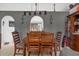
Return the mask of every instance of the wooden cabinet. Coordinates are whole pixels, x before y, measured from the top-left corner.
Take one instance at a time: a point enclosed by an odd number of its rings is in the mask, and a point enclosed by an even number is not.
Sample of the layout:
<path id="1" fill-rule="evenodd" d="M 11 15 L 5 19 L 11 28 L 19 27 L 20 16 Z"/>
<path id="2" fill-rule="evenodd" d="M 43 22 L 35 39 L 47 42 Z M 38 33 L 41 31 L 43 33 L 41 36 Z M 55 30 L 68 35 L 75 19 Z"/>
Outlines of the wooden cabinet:
<path id="1" fill-rule="evenodd" d="M 68 16 L 70 24 L 69 28 L 70 38 L 69 43 L 70 41 L 70 46 L 69 44 L 70 48 L 72 48 L 74 50 L 79 52 L 79 4 L 76 4 L 74 8 L 70 9 L 69 12 L 70 15 Z"/>
<path id="2" fill-rule="evenodd" d="M 76 31 L 76 25 L 74 24 L 76 20 L 75 16 L 71 15 L 70 17 L 69 15 L 70 25 L 70 30 L 68 30 L 72 33 Z"/>
<path id="3" fill-rule="evenodd" d="M 73 44 L 74 42 L 73 49 L 79 52 L 79 35 L 75 34 L 74 37 L 74 41 Z"/>
<path id="4" fill-rule="evenodd" d="M 71 48 L 76 51 L 79 51 L 79 11 L 77 12 L 76 12 L 73 14 L 69 16 L 70 26 L 69 30 L 70 34 L 70 48 Z"/>

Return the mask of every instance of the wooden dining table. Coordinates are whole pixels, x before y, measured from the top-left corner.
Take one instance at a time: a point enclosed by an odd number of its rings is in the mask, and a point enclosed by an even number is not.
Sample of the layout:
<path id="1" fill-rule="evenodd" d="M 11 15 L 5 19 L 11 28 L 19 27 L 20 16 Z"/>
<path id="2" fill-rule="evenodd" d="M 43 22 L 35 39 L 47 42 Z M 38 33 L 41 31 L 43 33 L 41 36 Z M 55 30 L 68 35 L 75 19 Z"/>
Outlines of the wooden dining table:
<path id="1" fill-rule="evenodd" d="M 52 40 L 49 39 L 48 40 L 43 40 L 48 37 L 45 37 L 43 39 L 44 33 L 41 35 L 41 38 L 39 42 L 39 46 L 40 48 L 39 48 L 40 53 L 39 54 L 41 53 L 42 54 L 44 48 L 48 47 L 48 48 L 51 48 L 51 50 L 52 50 L 52 46 L 54 48 L 54 54 L 56 55 L 56 46 L 55 47 L 54 34 L 52 33 L 51 34 L 53 34 L 53 36 L 52 36 Z M 30 48 L 28 48 L 30 42 L 29 41 L 30 39 L 29 39 L 30 32 L 29 35 L 27 35 L 27 37 L 24 38 L 23 40 L 24 40 L 24 57 L 26 55 L 26 53 L 28 53 L 28 49 L 30 49 Z M 27 49 L 27 52 L 26 52 Z M 51 46 L 49 47 L 49 46 Z M 36 34 L 36 33 L 35 33 Z M 48 35 L 49 36 L 49 35 Z M 34 42 L 33 42 L 34 43 Z M 52 52 L 52 51 L 51 51 Z M 52 55 L 52 54 L 51 54 Z"/>

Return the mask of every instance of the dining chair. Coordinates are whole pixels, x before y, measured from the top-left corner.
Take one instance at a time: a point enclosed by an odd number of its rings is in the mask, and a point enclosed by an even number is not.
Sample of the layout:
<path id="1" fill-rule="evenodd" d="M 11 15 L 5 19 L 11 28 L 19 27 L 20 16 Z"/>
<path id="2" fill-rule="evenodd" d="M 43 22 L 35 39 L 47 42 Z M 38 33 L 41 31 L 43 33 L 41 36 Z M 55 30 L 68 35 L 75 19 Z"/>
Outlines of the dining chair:
<path id="1" fill-rule="evenodd" d="M 56 50 L 59 51 L 60 51 L 61 45 L 62 33 L 63 32 L 57 32 L 56 37 Z"/>
<path id="2" fill-rule="evenodd" d="M 24 57 L 25 53 L 24 55 L 25 51 L 25 46 L 24 41 L 20 39 L 19 32 L 12 32 L 13 39 L 14 43 L 14 56 L 17 54 L 22 54 Z M 21 51 L 21 52 L 20 53 L 20 51 Z"/>
<path id="3" fill-rule="evenodd" d="M 41 36 L 42 36 L 41 43 L 41 54 L 45 53 L 43 52 L 46 51 L 44 52 L 49 52 L 49 53 L 52 57 L 52 53 L 53 51 L 56 56 L 55 44 L 53 43 L 55 43 L 54 40 L 54 34 L 53 33 L 45 32 L 46 33 L 42 33 Z"/>
<path id="4" fill-rule="evenodd" d="M 39 51 L 40 47 L 39 42 L 40 41 L 41 33 L 37 32 L 29 32 L 28 34 L 27 32 L 28 44 L 27 48 L 28 47 L 27 49 L 28 55 L 29 57 L 32 52 L 35 52 L 33 53 L 37 52 L 39 56 L 40 54 L 40 49 Z"/>

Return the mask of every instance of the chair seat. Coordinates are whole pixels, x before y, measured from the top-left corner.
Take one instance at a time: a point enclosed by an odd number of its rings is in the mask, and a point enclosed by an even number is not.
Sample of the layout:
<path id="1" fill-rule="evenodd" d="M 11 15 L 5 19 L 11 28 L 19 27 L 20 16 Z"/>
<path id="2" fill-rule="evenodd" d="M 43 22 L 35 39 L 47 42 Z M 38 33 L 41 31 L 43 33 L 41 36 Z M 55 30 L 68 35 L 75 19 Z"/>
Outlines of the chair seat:
<path id="1" fill-rule="evenodd" d="M 16 48 L 23 49 L 24 48 L 24 44 L 22 43 L 18 43 L 16 46 Z"/>

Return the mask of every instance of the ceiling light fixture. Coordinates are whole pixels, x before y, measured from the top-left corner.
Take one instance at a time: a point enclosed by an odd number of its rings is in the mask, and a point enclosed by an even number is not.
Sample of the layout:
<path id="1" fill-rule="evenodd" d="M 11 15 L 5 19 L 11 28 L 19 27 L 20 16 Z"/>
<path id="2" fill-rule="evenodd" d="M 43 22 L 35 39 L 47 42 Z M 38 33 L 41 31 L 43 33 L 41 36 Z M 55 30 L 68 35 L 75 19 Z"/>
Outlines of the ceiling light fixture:
<path id="1" fill-rule="evenodd" d="M 29 10 L 29 14 L 31 17 L 31 12 Z"/>
<path id="2" fill-rule="evenodd" d="M 40 12 L 38 12 L 40 16 L 42 14 L 40 10 L 39 9 L 39 3 L 38 5 L 38 10 Z"/>
<path id="3" fill-rule="evenodd" d="M 56 6 L 54 2 L 54 13 L 55 11 L 55 6 Z"/>
<path id="4" fill-rule="evenodd" d="M 47 15 L 47 13 L 48 12 L 44 11 L 44 15 Z"/>
<path id="5" fill-rule="evenodd" d="M 24 12 L 25 17 L 26 16 L 26 12 Z"/>
<path id="6" fill-rule="evenodd" d="M 40 16 L 42 14 L 40 10 L 39 13 Z"/>
<path id="7" fill-rule="evenodd" d="M 31 5 L 31 10 L 27 13 L 29 13 L 29 16 L 31 16 L 32 7 L 32 3 Z"/>
<path id="8" fill-rule="evenodd" d="M 50 24 L 52 24 L 53 21 L 53 17 L 52 14 L 50 15 Z M 54 12 L 55 12 L 55 3 L 54 3 L 52 8 L 54 7 Z M 53 10 L 53 9 L 52 10 Z"/>
<path id="9" fill-rule="evenodd" d="M 26 20 L 26 12 L 24 10 L 24 13 L 22 17 L 22 24 L 24 24 L 24 20 Z"/>
<path id="10" fill-rule="evenodd" d="M 36 13 L 37 11 L 37 3 L 35 3 L 35 10 L 34 15 L 38 14 Z"/>

